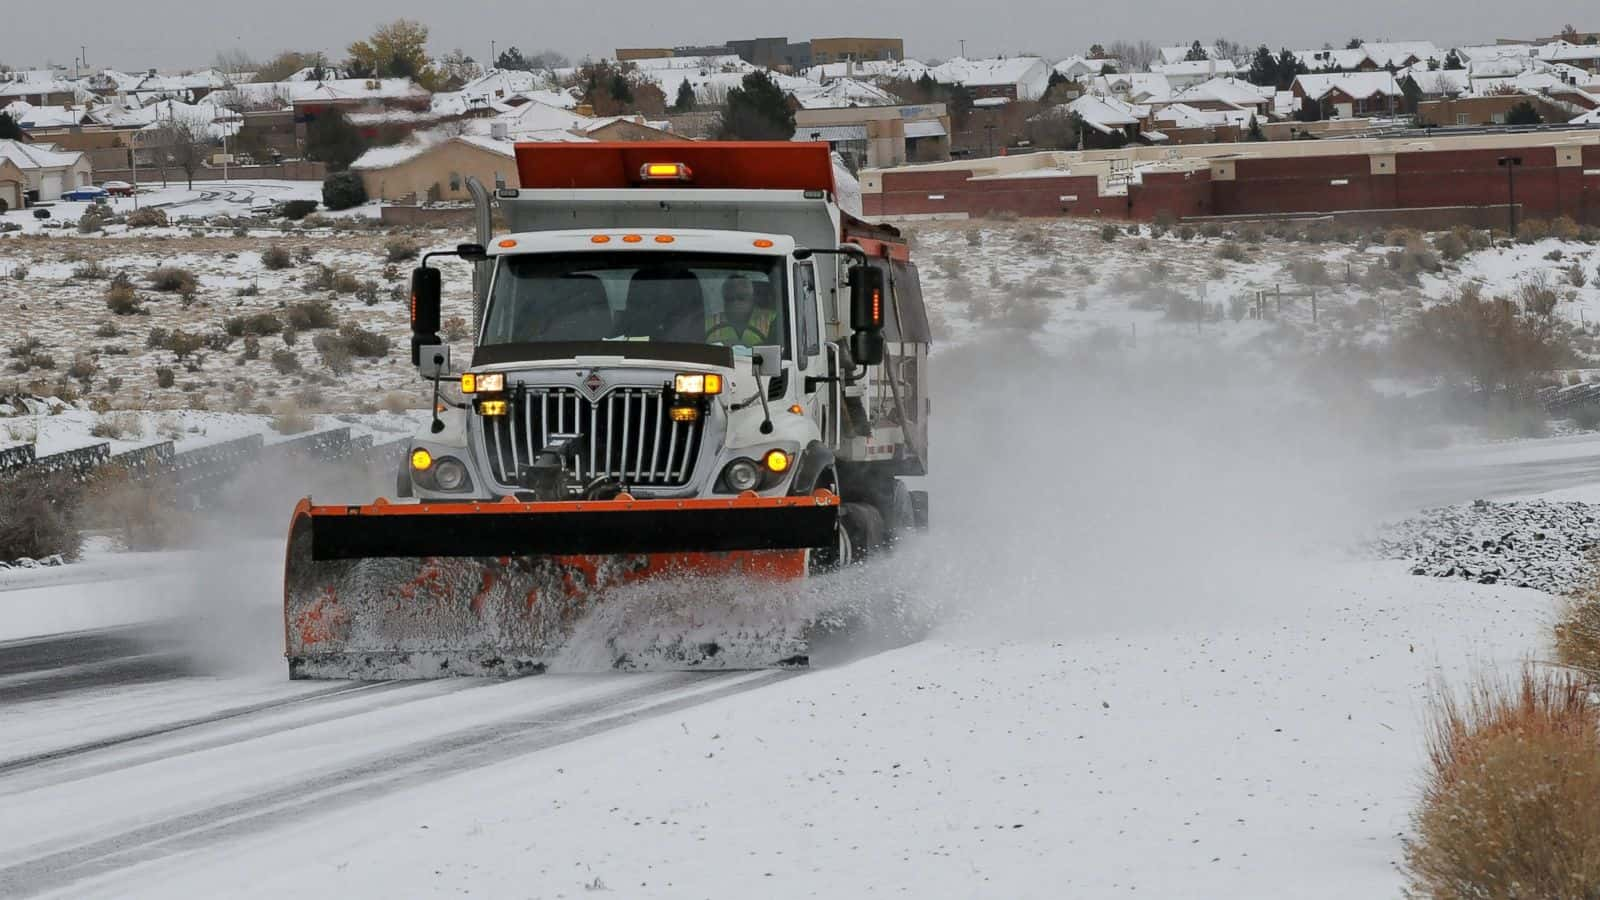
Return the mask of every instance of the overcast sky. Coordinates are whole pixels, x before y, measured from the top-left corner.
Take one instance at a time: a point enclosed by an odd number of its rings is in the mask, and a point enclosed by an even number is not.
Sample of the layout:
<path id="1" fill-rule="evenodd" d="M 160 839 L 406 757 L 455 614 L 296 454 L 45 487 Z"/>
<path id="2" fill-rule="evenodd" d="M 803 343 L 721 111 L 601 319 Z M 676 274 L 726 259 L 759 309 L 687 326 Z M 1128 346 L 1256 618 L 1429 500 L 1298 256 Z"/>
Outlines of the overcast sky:
<path id="1" fill-rule="evenodd" d="M 740 37 L 786 35 L 791 39 L 846 35 L 903 36 L 908 55 L 922 59 L 955 56 L 964 38 L 968 56 L 1031 52 L 1054 57 L 1082 51 L 1092 42 L 1142 38 L 1166 44 L 1224 36 L 1244 42 L 1299 47 L 1341 46 L 1350 37 L 1431 40 L 1443 45 L 1555 34 L 1568 20 L 1581 29 L 1600 24 L 1581 20 L 1587 4 L 1536 0 L 1507 3 L 1462 3 L 1457 0 L 1345 0 L 1250 0 L 1132 0 L 1126 3 L 1079 0 L 937 0 L 864 3 L 859 0 L 811 0 L 781 4 L 769 2 L 626 0 L 301 0 L 202 4 L 187 0 L 71 0 L 56 14 L 43 5 L 0 0 L 0 62 L 18 68 L 60 63 L 70 66 L 84 44 L 89 66 L 125 69 L 197 67 L 210 64 L 221 50 L 240 49 L 263 58 L 281 49 L 322 49 L 338 60 L 350 42 L 369 33 L 375 23 L 403 16 L 419 19 L 431 29 L 430 48 L 437 54 L 458 46 L 482 62 L 491 47 L 554 48 L 571 56 L 608 55 L 617 47 L 707 43 Z"/>

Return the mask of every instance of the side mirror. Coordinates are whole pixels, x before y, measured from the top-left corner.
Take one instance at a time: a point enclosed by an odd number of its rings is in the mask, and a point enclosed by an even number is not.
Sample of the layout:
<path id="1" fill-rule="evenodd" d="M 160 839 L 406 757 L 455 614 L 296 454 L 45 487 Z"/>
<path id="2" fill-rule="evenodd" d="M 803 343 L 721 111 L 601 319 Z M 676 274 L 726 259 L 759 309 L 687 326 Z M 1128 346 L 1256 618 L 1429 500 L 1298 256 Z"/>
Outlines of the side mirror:
<path id="1" fill-rule="evenodd" d="M 413 365 L 421 365 L 420 349 L 423 345 L 443 343 L 438 333 L 440 329 L 441 289 L 441 270 L 426 266 L 413 269 L 411 288 L 410 311 L 412 337 L 411 342 Z"/>
<path id="2" fill-rule="evenodd" d="M 456 255 L 463 260 L 471 262 L 479 262 L 487 260 L 488 256 L 485 248 L 482 244 L 472 243 L 457 244 Z"/>
<path id="3" fill-rule="evenodd" d="M 851 304 L 851 326 L 856 331 L 877 331 L 882 329 L 884 324 L 883 296 L 884 292 L 884 274 L 881 269 L 865 264 L 850 269 L 849 277 Z"/>
<path id="4" fill-rule="evenodd" d="M 880 331 L 857 331 L 850 336 L 849 343 L 850 356 L 857 365 L 866 366 L 880 365 L 883 361 L 885 352 L 885 342 Z"/>
<path id="5" fill-rule="evenodd" d="M 754 374 L 760 377 L 776 377 L 782 374 L 782 347 L 778 345 L 764 345 L 753 348 Z"/>

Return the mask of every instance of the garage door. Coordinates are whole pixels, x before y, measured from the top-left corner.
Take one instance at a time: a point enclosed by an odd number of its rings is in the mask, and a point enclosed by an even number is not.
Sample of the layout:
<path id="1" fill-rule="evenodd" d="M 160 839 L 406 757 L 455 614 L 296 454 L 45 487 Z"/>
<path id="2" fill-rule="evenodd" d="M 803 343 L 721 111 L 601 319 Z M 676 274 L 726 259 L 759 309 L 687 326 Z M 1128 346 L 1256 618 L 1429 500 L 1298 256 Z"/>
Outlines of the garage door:
<path id="1" fill-rule="evenodd" d="M 63 190 L 61 174 L 57 173 L 43 176 L 40 196 L 40 200 L 53 200 L 58 199 Z"/>

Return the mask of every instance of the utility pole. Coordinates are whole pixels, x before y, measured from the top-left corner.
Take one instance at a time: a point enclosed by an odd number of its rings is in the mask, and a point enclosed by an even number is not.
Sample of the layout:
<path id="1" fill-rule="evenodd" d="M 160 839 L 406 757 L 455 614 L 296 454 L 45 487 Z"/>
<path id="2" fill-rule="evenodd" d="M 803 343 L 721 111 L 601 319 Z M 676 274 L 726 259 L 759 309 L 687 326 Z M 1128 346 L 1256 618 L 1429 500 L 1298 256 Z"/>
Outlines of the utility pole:
<path id="1" fill-rule="evenodd" d="M 485 68 L 491 68 L 495 67 L 497 58 L 496 53 L 496 42 L 491 38 L 491 51 L 489 59 L 489 65 Z"/>
<path id="2" fill-rule="evenodd" d="M 960 52 L 959 54 L 961 58 L 965 59 L 965 49 L 964 47 L 965 43 L 965 39 L 959 39 L 960 48 Z"/>
<path id="3" fill-rule="evenodd" d="M 1508 211 L 1510 240 L 1515 243 L 1516 237 L 1516 221 L 1514 191 L 1514 169 L 1522 165 L 1522 156 L 1505 156 L 1499 158 L 1497 164 L 1506 169 L 1508 177 Z"/>

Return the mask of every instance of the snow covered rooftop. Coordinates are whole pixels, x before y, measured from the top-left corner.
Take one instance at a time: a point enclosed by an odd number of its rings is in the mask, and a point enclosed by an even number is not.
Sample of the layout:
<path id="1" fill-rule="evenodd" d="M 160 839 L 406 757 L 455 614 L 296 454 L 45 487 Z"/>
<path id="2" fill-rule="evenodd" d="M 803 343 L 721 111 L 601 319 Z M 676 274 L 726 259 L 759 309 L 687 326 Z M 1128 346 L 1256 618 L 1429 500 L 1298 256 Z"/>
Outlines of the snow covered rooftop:
<path id="1" fill-rule="evenodd" d="M 341 80 L 255 83 L 236 85 L 225 92 L 245 105 L 266 106 L 285 106 L 298 103 L 400 100 L 421 100 L 429 97 L 429 93 L 407 78 L 384 78 L 380 79 L 345 79 Z"/>
<path id="2" fill-rule="evenodd" d="M 1237 66 L 1230 60 L 1222 59 L 1209 59 L 1194 61 L 1181 60 L 1177 62 L 1152 64 L 1150 71 L 1172 77 L 1185 77 L 1227 75 L 1238 72 Z"/>
<path id="3" fill-rule="evenodd" d="M 1401 93 L 1398 83 L 1392 74 L 1384 72 L 1331 73 L 1300 75 L 1295 81 L 1305 95 L 1314 99 L 1320 99 L 1336 90 L 1355 99 L 1363 99 L 1375 96 L 1395 96 Z"/>
<path id="4" fill-rule="evenodd" d="M 917 80 L 929 71 L 929 67 L 916 59 L 848 61 L 817 65 L 804 70 L 803 76 L 812 81 L 823 82 L 844 78 L 879 81 L 892 80 Z"/>
<path id="5" fill-rule="evenodd" d="M 793 95 L 802 108 L 811 109 L 845 108 L 849 107 L 897 105 L 902 101 L 889 92 L 866 82 L 841 77 L 823 84 L 793 89 Z"/>
<path id="6" fill-rule="evenodd" d="M 1292 51 L 1296 58 L 1312 72 L 1323 70 L 1353 70 L 1360 66 L 1367 58 L 1367 54 L 1362 49 L 1315 49 Z"/>
<path id="7" fill-rule="evenodd" d="M 1068 110 L 1080 116 L 1087 124 L 1105 133 L 1140 123 L 1149 113 L 1149 107 L 1130 103 L 1114 97 L 1104 97 L 1086 93 L 1067 104 Z"/>
<path id="8" fill-rule="evenodd" d="M 0 159 L 7 159 L 24 171 L 61 168 L 72 166 L 82 158 L 83 154 L 77 151 L 61 151 L 53 144 L 32 144 L 6 139 L 0 141 Z"/>
<path id="9" fill-rule="evenodd" d="M 1467 70 L 1418 70 L 1414 67 L 1407 75 L 1424 95 L 1442 96 L 1447 95 L 1463 95 L 1469 93 L 1471 88 L 1471 79 Z"/>
<path id="10" fill-rule="evenodd" d="M 1271 102 L 1274 91 L 1270 86 L 1264 88 L 1240 79 L 1229 77 L 1217 77 L 1187 88 L 1172 96 L 1173 102 L 1197 102 L 1210 101 L 1227 103 L 1238 106 L 1260 106 Z"/>
<path id="11" fill-rule="evenodd" d="M 1431 58 L 1442 62 L 1448 53 L 1429 41 L 1406 41 L 1402 42 L 1366 42 L 1361 45 L 1361 51 L 1378 67 L 1402 67 L 1414 62 L 1425 62 Z"/>
<path id="12" fill-rule="evenodd" d="M 1173 91 L 1166 75 L 1158 73 L 1128 73 L 1097 76 L 1091 82 L 1089 92 L 1104 96 L 1117 96 L 1139 103 L 1162 103 L 1171 101 Z"/>
<path id="13" fill-rule="evenodd" d="M 26 130 L 74 126 L 79 124 L 87 114 L 87 110 L 79 106 L 36 106 L 20 100 L 6 104 L 0 101 L 0 110 L 6 113 L 21 127 Z"/>

